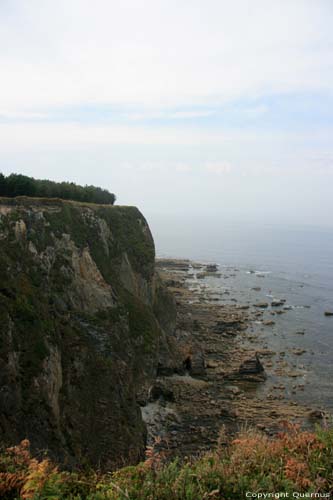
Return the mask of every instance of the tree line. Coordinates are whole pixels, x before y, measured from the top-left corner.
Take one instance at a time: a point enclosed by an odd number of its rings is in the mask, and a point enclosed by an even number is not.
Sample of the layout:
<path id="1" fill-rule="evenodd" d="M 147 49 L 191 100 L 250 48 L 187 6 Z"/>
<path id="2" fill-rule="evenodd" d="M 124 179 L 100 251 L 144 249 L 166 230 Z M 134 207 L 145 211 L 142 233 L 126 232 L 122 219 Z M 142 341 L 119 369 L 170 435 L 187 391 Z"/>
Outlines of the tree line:
<path id="1" fill-rule="evenodd" d="M 5 176 L 0 172 L 0 196 L 9 197 L 23 196 L 49 198 L 55 198 L 100 204 L 114 204 L 116 199 L 115 195 L 107 190 L 99 187 L 91 186 L 81 186 L 71 182 L 56 182 L 48 180 L 41 180 L 19 174 L 12 174 Z"/>

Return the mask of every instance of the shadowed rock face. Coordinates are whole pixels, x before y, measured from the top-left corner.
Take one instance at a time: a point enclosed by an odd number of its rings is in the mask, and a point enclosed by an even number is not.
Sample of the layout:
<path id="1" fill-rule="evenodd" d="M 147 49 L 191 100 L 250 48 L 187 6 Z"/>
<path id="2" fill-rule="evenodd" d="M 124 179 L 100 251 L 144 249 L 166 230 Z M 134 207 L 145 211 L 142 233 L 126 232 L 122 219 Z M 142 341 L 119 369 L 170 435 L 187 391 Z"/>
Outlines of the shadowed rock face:
<path id="1" fill-rule="evenodd" d="M 169 340 L 175 320 L 174 303 L 154 273 L 154 244 L 146 221 L 136 208 L 87 205 L 64 201 L 17 198 L 0 200 L 0 438 L 3 443 L 13 444 L 24 438 L 29 438 L 34 449 L 48 449 L 52 456 L 70 465 L 89 463 L 105 468 L 138 461 L 143 455 L 146 431 L 137 402 L 138 393 L 146 395 L 159 365 L 173 366 Z"/>

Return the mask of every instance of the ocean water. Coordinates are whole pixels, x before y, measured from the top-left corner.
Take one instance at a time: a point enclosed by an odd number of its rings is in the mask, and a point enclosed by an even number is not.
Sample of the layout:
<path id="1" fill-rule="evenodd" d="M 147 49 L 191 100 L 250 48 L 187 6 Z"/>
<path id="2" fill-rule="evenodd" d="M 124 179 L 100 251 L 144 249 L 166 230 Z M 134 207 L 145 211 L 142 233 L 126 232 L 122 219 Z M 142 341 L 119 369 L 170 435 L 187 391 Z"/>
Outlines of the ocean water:
<path id="1" fill-rule="evenodd" d="M 268 381 L 260 390 L 267 393 L 275 383 L 285 386 L 284 396 L 312 407 L 333 411 L 333 317 L 326 317 L 324 311 L 333 311 L 333 228 L 298 227 L 274 224 L 232 222 L 215 218 L 201 218 L 193 220 L 182 217 L 150 216 L 148 220 L 154 237 L 157 255 L 162 257 L 186 258 L 203 262 L 217 262 L 222 270 L 222 279 L 208 278 L 206 283 L 211 287 L 227 292 L 221 300 L 225 303 L 253 304 L 261 301 L 270 302 L 274 299 L 285 299 L 286 309 L 284 314 L 271 316 L 275 308 L 268 308 L 264 315 L 265 319 L 274 319 L 274 327 L 265 327 L 259 322 L 253 325 L 254 332 L 259 336 L 260 345 L 264 348 L 273 350 L 277 353 L 273 360 L 276 364 L 284 363 L 289 376 L 276 375 L 273 368 L 269 374 Z M 295 355 L 295 349 L 305 350 L 301 355 Z M 293 378 L 290 373 L 298 374 Z M 260 291 L 252 290 L 259 287 Z"/>

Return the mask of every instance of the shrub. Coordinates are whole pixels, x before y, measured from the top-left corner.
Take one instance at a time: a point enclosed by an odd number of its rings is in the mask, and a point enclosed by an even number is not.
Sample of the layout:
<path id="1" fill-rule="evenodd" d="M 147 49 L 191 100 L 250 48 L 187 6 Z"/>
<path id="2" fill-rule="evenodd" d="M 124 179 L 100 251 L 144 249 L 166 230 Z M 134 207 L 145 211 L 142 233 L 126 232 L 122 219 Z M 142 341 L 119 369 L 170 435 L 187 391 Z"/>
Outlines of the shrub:
<path id="1" fill-rule="evenodd" d="M 182 463 L 178 460 L 167 463 L 164 456 L 153 447 L 148 447 L 146 461 L 135 466 L 126 467 L 112 473 L 100 474 L 93 471 L 89 474 L 62 472 L 46 458 L 39 461 L 31 457 L 29 450 L 29 443 L 26 439 L 20 445 L 4 450 L 0 456 L 0 496 L 5 500 L 17 498 L 41 500 L 45 499 L 136 500 L 196 500 L 223 499 L 238 500 L 245 497 L 246 491 L 259 492 L 285 492 L 290 494 L 295 491 L 302 493 L 326 493 L 333 490 L 333 429 L 318 429 L 314 432 L 302 431 L 297 426 L 286 424 L 284 430 L 273 439 L 252 429 L 242 432 L 226 447 L 218 446 L 216 450 L 201 457 Z"/>

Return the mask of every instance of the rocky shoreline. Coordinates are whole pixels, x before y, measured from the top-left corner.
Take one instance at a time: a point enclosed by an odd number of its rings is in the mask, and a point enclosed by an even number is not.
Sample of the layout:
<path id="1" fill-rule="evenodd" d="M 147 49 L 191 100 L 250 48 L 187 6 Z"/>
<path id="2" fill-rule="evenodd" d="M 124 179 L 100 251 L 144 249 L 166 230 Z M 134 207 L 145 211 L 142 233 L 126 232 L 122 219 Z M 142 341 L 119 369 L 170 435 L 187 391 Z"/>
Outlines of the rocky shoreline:
<path id="1" fill-rule="evenodd" d="M 189 457 L 211 449 L 218 441 L 225 440 L 246 426 L 256 427 L 270 435 L 276 433 L 281 427 L 281 421 L 297 422 L 305 427 L 311 427 L 316 420 L 326 418 L 323 411 L 299 404 L 285 395 L 284 379 L 289 379 L 292 393 L 304 390 L 304 385 L 298 381 L 301 373 L 288 364 L 283 353 L 276 353 L 263 343 L 255 327 L 258 322 L 265 329 L 274 326 L 274 315 L 286 313 L 287 307 L 283 300 L 274 300 L 269 303 L 259 302 L 252 304 L 238 302 L 229 295 L 227 304 L 222 297 L 229 292 L 210 287 L 205 278 L 226 279 L 238 271 L 237 269 L 220 270 L 216 264 L 202 264 L 186 260 L 158 259 L 156 265 L 159 274 L 176 301 L 177 317 L 175 340 L 183 361 L 181 369 L 168 371 L 162 365 L 154 385 L 150 389 L 149 401 L 141 410 L 148 429 L 148 445 L 153 445 L 170 456 Z M 302 350 L 295 348 L 293 356 L 302 356 Z"/>

